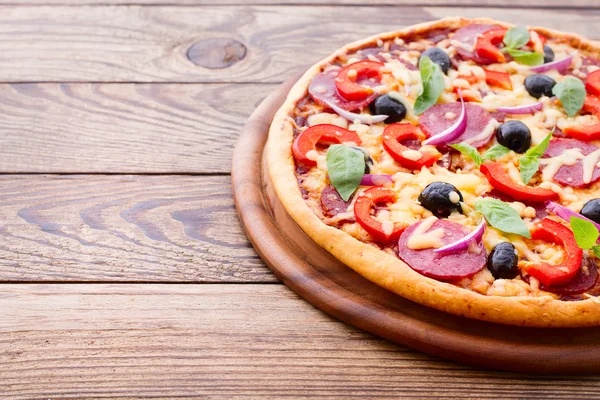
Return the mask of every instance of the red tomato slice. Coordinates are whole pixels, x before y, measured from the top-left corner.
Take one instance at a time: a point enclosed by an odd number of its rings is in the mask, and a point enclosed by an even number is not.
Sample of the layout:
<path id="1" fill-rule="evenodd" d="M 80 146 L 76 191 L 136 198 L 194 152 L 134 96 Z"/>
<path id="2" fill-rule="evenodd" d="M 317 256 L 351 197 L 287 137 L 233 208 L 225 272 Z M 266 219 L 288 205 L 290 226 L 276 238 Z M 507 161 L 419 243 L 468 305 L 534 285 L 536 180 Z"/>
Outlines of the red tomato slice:
<path id="1" fill-rule="evenodd" d="M 534 277 L 547 286 L 563 285 L 567 283 L 575 277 L 581 266 L 583 254 L 582 249 L 578 247 L 572 231 L 562 224 L 545 217 L 531 232 L 532 239 L 550 242 L 563 247 L 566 253 L 566 259 L 559 265 L 550 265 L 544 262 L 539 262 L 523 266 L 524 271 Z"/>
<path id="2" fill-rule="evenodd" d="M 600 140 L 600 123 L 589 125 L 580 125 L 570 126 L 563 129 L 563 133 L 570 137 L 584 141 Z"/>
<path id="3" fill-rule="evenodd" d="M 340 71 L 335 80 L 336 87 L 339 94 L 347 100 L 354 101 L 359 101 L 364 99 L 373 93 L 373 89 L 371 87 L 363 85 L 359 82 L 369 79 L 381 80 L 381 74 L 380 69 L 385 65 L 379 62 L 364 60 L 349 65 L 345 67 Z"/>
<path id="4" fill-rule="evenodd" d="M 495 62 L 502 63 L 506 61 L 505 57 L 499 48 L 497 47 L 502 41 L 507 30 L 503 28 L 499 28 L 497 29 L 493 29 L 485 32 L 476 40 L 475 51 L 479 57 Z"/>
<path id="5" fill-rule="evenodd" d="M 504 72 L 488 70 L 484 69 L 486 76 L 486 83 L 491 86 L 496 86 L 504 89 L 511 90 L 513 89 L 512 83 L 510 79 L 510 74 Z"/>
<path id="6" fill-rule="evenodd" d="M 420 129 L 409 123 L 400 123 L 396 124 L 392 124 L 385 128 L 383 135 L 383 146 L 388 153 L 401 165 L 406 168 L 419 170 L 424 166 L 429 167 L 442 156 L 438 151 L 421 152 L 421 158 L 415 160 L 405 157 L 403 153 L 410 149 L 400 143 L 400 141 L 410 139 L 424 140 L 426 137 Z"/>
<path id="7" fill-rule="evenodd" d="M 480 165 L 480 170 L 486 177 L 492 186 L 499 191 L 510 196 L 516 200 L 521 200 L 535 202 L 544 202 L 550 200 L 554 200 L 558 198 L 558 194 L 549 189 L 533 187 L 517 184 L 512 181 L 501 163 L 495 162 L 488 162 Z"/>
<path id="8" fill-rule="evenodd" d="M 326 144 L 338 144 L 348 142 L 353 142 L 357 145 L 361 145 L 361 141 L 357 133 L 334 125 L 326 124 L 315 125 L 307 129 L 297 136 L 293 143 L 292 152 L 296 160 L 300 163 L 310 166 L 318 165 L 315 160 L 308 158 L 307 153 L 312 150 L 316 150 L 317 143 Z"/>
<path id="9" fill-rule="evenodd" d="M 395 202 L 397 199 L 397 193 L 387 188 L 377 187 L 372 187 L 358 196 L 354 206 L 354 212 L 356 220 L 369 234 L 375 241 L 384 242 L 394 242 L 398 240 L 402 232 L 407 228 L 408 224 L 401 224 L 395 223 L 392 232 L 386 232 L 383 228 L 383 223 L 374 218 L 371 211 L 377 204 Z"/>
<path id="10" fill-rule="evenodd" d="M 588 75 L 585 81 L 585 86 L 588 93 L 596 96 L 600 96 L 600 70 L 596 70 Z"/>

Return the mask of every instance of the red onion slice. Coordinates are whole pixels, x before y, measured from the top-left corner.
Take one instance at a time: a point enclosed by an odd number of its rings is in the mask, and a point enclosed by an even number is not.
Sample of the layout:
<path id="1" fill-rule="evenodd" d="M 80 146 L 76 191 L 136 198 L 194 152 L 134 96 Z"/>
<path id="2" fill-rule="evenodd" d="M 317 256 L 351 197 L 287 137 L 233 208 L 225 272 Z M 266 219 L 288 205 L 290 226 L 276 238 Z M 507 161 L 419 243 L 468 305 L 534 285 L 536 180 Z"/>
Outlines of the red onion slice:
<path id="1" fill-rule="evenodd" d="M 566 221 L 570 223 L 570 217 L 574 217 L 582 219 L 590 222 L 596 226 L 600 231 L 600 224 L 599 224 L 580 214 L 566 207 L 554 202 L 547 202 L 545 206 L 546 210 Z"/>
<path id="2" fill-rule="evenodd" d="M 457 138 L 464 133 L 467 126 L 467 117 L 465 105 L 462 95 L 462 93 L 459 89 L 459 93 L 461 104 L 461 112 L 455 123 L 442 132 L 433 136 L 422 142 L 423 144 L 428 145 L 435 145 L 444 144 L 449 142 Z"/>
<path id="3" fill-rule="evenodd" d="M 364 174 L 361 180 L 360 186 L 384 186 L 388 184 L 393 184 L 393 180 L 391 175 L 385 174 Z"/>
<path id="4" fill-rule="evenodd" d="M 484 218 L 481 223 L 469 234 L 461 239 L 434 250 L 434 252 L 443 253 L 456 252 L 463 251 L 467 250 L 472 242 L 478 243 L 482 240 L 484 232 L 486 227 L 486 222 Z"/>
<path id="5" fill-rule="evenodd" d="M 500 107 L 496 108 L 496 111 L 508 114 L 533 114 L 537 111 L 541 111 L 543 108 L 543 103 L 541 100 L 540 102 L 528 105 L 519 106 L 511 107 Z"/>
<path id="6" fill-rule="evenodd" d="M 563 72 L 571 66 L 573 58 L 577 51 L 560 60 L 536 66 L 530 68 L 530 70 L 537 73 L 541 73 L 546 72 L 550 70 L 555 69 L 560 72 Z"/>
<path id="7" fill-rule="evenodd" d="M 327 106 L 333 110 L 339 115 L 351 122 L 355 122 L 357 121 L 363 124 L 371 124 L 381 122 L 388 118 L 388 115 L 378 115 L 360 114 L 351 112 L 343 109 L 332 103 L 328 101 L 322 100 Z"/>

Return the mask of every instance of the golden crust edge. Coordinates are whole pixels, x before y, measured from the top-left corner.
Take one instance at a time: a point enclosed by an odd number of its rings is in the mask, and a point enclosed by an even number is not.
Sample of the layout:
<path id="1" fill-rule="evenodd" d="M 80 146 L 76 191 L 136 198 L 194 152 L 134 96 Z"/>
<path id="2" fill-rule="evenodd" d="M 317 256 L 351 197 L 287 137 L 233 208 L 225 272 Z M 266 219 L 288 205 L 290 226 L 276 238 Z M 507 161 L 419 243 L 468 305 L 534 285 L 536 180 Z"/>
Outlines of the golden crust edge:
<path id="1" fill-rule="evenodd" d="M 294 171 L 295 166 L 291 151 L 293 128 L 286 116 L 295 108 L 296 103 L 306 95 L 309 81 L 338 56 L 372 43 L 379 39 L 408 36 L 440 28 L 457 28 L 472 23 L 485 23 L 511 27 L 506 23 L 488 18 L 472 18 L 450 17 L 407 27 L 398 31 L 384 33 L 348 44 L 308 69 L 293 87 L 275 116 L 270 129 L 266 150 L 268 172 L 275 190 L 285 209 L 308 236 L 346 265 L 374 283 L 410 300 L 438 310 L 465 317 L 509 325 L 536 327 L 583 327 L 600 325 L 600 302 L 596 299 L 573 302 L 560 301 L 549 297 L 507 297 L 482 295 L 447 283 L 428 278 L 416 272 L 401 260 L 358 240 L 346 233 L 323 223 L 313 212 L 303 200 Z M 574 47 L 600 52 L 600 46 L 594 42 L 578 35 L 537 27 L 532 27 L 545 35 L 565 39 Z"/>

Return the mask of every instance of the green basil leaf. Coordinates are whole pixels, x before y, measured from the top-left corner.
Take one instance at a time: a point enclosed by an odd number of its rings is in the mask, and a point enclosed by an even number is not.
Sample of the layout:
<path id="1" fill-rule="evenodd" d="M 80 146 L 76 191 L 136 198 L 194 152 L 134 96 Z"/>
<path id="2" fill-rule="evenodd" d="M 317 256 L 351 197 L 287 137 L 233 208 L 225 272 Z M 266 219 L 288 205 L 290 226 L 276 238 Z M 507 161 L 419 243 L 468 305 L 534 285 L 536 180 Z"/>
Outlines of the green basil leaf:
<path id="1" fill-rule="evenodd" d="M 506 147 L 499 144 L 496 144 L 490 148 L 484 153 L 482 157 L 482 161 L 493 160 L 501 157 L 509 153 L 511 150 Z"/>
<path id="2" fill-rule="evenodd" d="M 464 143 L 453 144 L 449 146 L 457 150 L 462 154 L 466 155 L 472 159 L 478 167 L 482 164 L 482 159 L 478 151 L 475 147 L 471 146 L 469 144 L 462 142 Z"/>
<path id="3" fill-rule="evenodd" d="M 557 83 L 554 87 L 552 93 L 560 100 L 563 107 L 569 117 L 573 117 L 583 106 L 586 94 L 585 86 L 581 80 L 572 76 L 568 76 L 562 81 Z"/>
<path id="4" fill-rule="evenodd" d="M 510 48 L 506 49 L 502 49 L 510 54 L 513 59 L 517 62 L 521 64 L 532 66 L 543 64 L 544 59 L 544 55 L 541 53 L 533 52 L 529 52 Z"/>
<path id="5" fill-rule="evenodd" d="M 522 26 L 514 26 L 507 30 L 503 39 L 504 44 L 509 48 L 514 49 L 518 49 L 526 45 L 530 40 L 530 34 L 526 27 Z"/>
<path id="6" fill-rule="evenodd" d="M 595 245 L 597 246 L 593 246 L 592 248 L 594 255 L 598 258 L 600 258 L 600 245 Z"/>
<path id="7" fill-rule="evenodd" d="M 326 159 L 328 171 L 331 183 L 336 189 L 344 201 L 347 201 L 360 184 L 362 178 L 364 174 L 365 166 L 365 158 L 363 153 L 359 150 L 343 145 L 333 145 L 328 148 Z"/>
<path id="8" fill-rule="evenodd" d="M 484 198 L 476 202 L 475 205 L 476 210 L 482 213 L 489 224 L 495 228 L 507 233 L 511 233 L 523 236 L 527 238 L 531 238 L 529 230 L 519 215 L 517 211 L 513 209 L 510 205 L 500 200 L 491 198 Z"/>
<path id="9" fill-rule="evenodd" d="M 444 81 L 440 67 L 436 64 L 427 56 L 422 56 L 419 61 L 419 67 L 422 83 L 422 89 L 414 104 L 414 111 L 415 115 L 419 115 L 436 103 L 445 86 Z"/>
<path id="10" fill-rule="evenodd" d="M 553 135 L 553 130 L 537 145 L 527 150 L 525 154 L 519 158 L 519 164 L 520 174 L 524 184 L 526 185 L 537 171 L 539 167 L 539 158 L 543 155 L 546 150 Z"/>
<path id="11" fill-rule="evenodd" d="M 593 248 L 600 235 L 598 228 L 588 221 L 578 217 L 570 216 L 570 222 L 571 228 L 578 246 L 583 249 L 588 250 Z"/>

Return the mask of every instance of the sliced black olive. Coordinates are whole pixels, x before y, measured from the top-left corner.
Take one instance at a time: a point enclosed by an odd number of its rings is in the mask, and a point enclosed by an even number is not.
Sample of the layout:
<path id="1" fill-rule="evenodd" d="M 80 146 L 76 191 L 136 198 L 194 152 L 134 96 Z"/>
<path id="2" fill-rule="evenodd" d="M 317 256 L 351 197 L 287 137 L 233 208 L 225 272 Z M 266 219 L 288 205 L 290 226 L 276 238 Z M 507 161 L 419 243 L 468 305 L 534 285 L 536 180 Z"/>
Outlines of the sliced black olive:
<path id="1" fill-rule="evenodd" d="M 441 69 L 446 75 L 450 67 L 451 62 L 449 57 L 447 53 L 441 49 L 437 47 L 433 47 L 426 50 L 422 53 L 420 57 L 424 56 L 428 56 L 431 60 L 431 61 L 440 66 Z"/>
<path id="2" fill-rule="evenodd" d="M 370 171 L 370 167 L 374 165 L 374 162 L 370 155 L 368 150 L 364 148 L 356 146 L 351 146 L 351 148 L 361 151 L 364 155 L 365 163 L 365 169 L 364 173 L 369 175 Z"/>
<path id="3" fill-rule="evenodd" d="M 502 242 L 497 245 L 494 248 L 488 256 L 487 267 L 495 279 L 511 279 L 516 277 L 519 273 L 518 266 L 518 257 L 514 245 L 509 242 Z"/>
<path id="4" fill-rule="evenodd" d="M 597 223 L 600 223 L 600 199 L 596 198 L 588 201 L 582 208 L 580 213 L 584 216 Z"/>
<path id="5" fill-rule="evenodd" d="M 405 105 L 401 102 L 388 94 L 377 97 L 369 106 L 372 115 L 388 115 L 388 118 L 384 121 L 387 123 L 393 123 L 401 121 L 405 118 L 407 113 L 407 109 Z"/>
<path id="6" fill-rule="evenodd" d="M 437 218 L 446 218 L 454 211 L 462 212 L 461 204 L 459 203 L 463 202 L 463 197 L 460 191 L 452 184 L 444 182 L 433 182 L 426 187 L 419 196 L 418 200 L 422 206 L 432 212 Z"/>
<path id="7" fill-rule="evenodd" d="M 510 120 L 498 126 L 496 130 L 496 138 L 498 143 L 518 153 L 523 153 L 527 151 L 531 144 L 531 134 L 530 130 L 523 122 L 516 120 Z"/>
<path id="8" fill-rule="evenodd" d="M 534 97 L 539 99 L 543 95 L 549 97 L 553 96 L 552 91 L 553 88 L 556 83 L 556 81 L 547 75 L 539 74 L 529 76 L 524 80 L 525 87 L 529 94 Z"/>
<path id="9" fill-rule="evenodd" d="M 544 48 L 544 63 L 548 63 L 554 61 L 555 55 L 552 49 L 549 45 L 545 44 L 543 50 Z"/>

